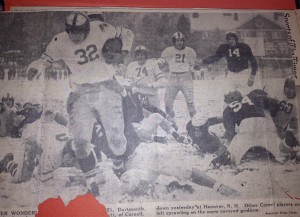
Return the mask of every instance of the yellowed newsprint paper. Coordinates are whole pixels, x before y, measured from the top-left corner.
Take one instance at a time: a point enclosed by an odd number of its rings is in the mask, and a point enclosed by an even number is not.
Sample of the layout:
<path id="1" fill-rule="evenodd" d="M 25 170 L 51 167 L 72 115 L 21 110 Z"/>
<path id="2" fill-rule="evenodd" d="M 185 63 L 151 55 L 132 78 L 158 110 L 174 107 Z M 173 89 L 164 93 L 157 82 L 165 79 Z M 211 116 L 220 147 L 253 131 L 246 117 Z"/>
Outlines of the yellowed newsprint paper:
<path id="1" fill-rule="evenodd" d="M 1 13 L 0 18 L 0 178 L 0 216 L 48 216 L 57 208 L 51 205 L 48 214 L 42 214 L 40 205 L 51 199 L 61 199 L 66 207 L 83 195 L 89 195 L 104 206 L 108 216 L 114 217 L 133 216 L 213 216 L 270 216 L 295 217 L 300 216 L 300 152 L 298 114 L 295 86 L 297 82 L 299 67 L 299 30 L 295 11 L 223 10 L 175 10 L 103 8 L 98 10 L 50 11 L 24 11 Z M 81 209 L 88 212 L 91 207 L 84 205 Z M 55 216 L 67 216 L 62 213 Z"/>

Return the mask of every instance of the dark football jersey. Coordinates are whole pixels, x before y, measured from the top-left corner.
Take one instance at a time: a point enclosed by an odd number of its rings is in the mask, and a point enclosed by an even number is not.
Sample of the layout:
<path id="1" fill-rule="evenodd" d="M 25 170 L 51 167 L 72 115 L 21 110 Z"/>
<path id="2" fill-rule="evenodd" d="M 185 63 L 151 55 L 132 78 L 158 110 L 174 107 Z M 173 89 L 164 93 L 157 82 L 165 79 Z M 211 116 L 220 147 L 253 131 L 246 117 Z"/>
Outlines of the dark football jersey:
<path id="1" fill-rule="evenodd" d="M 262 107 L 258 105 L 256 105 L 252 99 L 247 95 L 246 95 L 239 101 L 235 101 L 229 104 L 225 109 L 223 113 L 223 123 L 226 130 L 225 136 L 227 137 L 230 141 L 235 134 L 235 125 L 239 126 L 242 120 L 249 118 L 258 117 L 265 117 L 265 115 Z"/>
<path id="2" fill-rule="evenodd" d="M 208 129 L 209 126 L 220 123 L 221 122 L 215 122 L 207 121 L 207 124 L 203 125 L 199 127 L 196 127 L 192 125 L 192 121 L 189 121 L 186 127 L 188 134 L 192 140 L 193 144 L 198 146 L 199 150 L 203 153 L 212 153 L 216 152 L 220 145 L 221 145 L 220 140 L 213 132 L 209 132 Z M 200 132 L 202 133 L 200 135 L 199 132 L 197 136 L 196 130 Z M 209 119 L 212 120 L 212 118 Z"/>
<path id="3" fill-rule="evenodd" d="M 214 63 L 224 57 L 226 57 L 228 70 L 234 72 L 239 72 L 245 69 L 249 68 L 249 62 L 250 62 L 252 70 L 252 75 L 255 75 L 258 67 L 257 64 L 256 60 L 253 55 L 250 47 L 246 44 L 242 43 L 238 43 L 236 47 L 232 47 L 228 44 L 221 44 L 216 53 L 216 55 L 203 59 L 203 63 L 208 64 Z"/>

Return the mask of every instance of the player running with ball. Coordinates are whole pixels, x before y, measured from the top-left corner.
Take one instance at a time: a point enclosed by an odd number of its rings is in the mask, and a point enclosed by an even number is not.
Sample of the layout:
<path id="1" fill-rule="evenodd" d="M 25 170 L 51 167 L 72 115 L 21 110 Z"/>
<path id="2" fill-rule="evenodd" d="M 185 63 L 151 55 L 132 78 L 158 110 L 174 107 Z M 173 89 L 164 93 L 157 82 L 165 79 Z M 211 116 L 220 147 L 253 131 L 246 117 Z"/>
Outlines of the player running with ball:
<path id="1" fill-rule="evenodd" d="M 48 45 L 45 52 L 40 59 L 34 62 L 30 65 L 28 70 L 37 70 L 37 75 L 45 72 L 46 67 L 59 60 L 63 60 L 70 70 L 70 81 L 71 93 L 68 99 L 67 108 L 70 121 L 69 129 L 73 136 L 76 156 L 79 160 L 80 167 L 85 176 L 89 191 L 95 195 L 99 195 L 99 191 L 95 179 L 95 171 L 96 159 L 92 152 L 91 140 L 93 127 L 94 122 L 100 117 L 106 131 L 110 148 L 116 156 L 120 156 L 126 151 L 126 139 L 124 135 L 124 125 L 122 107 L 122 99 L 121 95 L 126 93 L 125 89 L 121 87 L 114 78 L 116 70 L 113 63 L 120 62 L 129 51 L 133 41 L 133 34 L 130 30 L 113 26 L 107 23 L 96 21 L 90 22 L 86 14 L 79 12 L 73 12 L 66 17 L 65 24 L 66 31 L 55 35 L 52 40 Z M 111 116 L 115 116 L 112 122 Z"/>

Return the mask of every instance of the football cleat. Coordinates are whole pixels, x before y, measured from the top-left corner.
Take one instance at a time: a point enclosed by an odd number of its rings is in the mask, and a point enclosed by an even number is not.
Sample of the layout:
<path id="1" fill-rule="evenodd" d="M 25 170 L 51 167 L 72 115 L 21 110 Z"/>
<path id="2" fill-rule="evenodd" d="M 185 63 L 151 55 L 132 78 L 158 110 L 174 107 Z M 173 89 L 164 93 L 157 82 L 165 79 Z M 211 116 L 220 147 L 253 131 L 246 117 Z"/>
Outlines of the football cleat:
<path id="1" fill-rule="evenodd" d="M 218 187 L 217 192 L 219 192 L 221 195 L 226 196 L 238 196 L 240 195 L 239 192 L 238 192 L 230 187 L 222 184 Z"/>
<path id="2" fill-rule="evenodd" d="M 226 165 L 230 164 L 231 158 L 230 152 L 226 151 L 224 153 L 212 160 L 209 166 L 209 168 L 213 169 L 217 169 L 221 167 L 222 166 L 226 166 Z"/>
<path id="3" fill-rule="evenodd" d="M 96 182 L 92 182 L 88 188 L 88 189 L 87 193 L 90 194 L 94 195 L 95 197 L 100 196 L 99 188 Z"/>
<path id="4" fill-rule="evenodd" d="M 189 144 L 189 140 L 185 137 L 181 135 L 180 135 L 176 132 L 174 131 L 172 134 L 172 135 L 175 139 L 176 141 L 180 143 Z"/>
<path id="5" fill-rule="evenodd" d="M 183 184 L 177 181 L 173 181 L 166 186 L 168 192 L 170 193 L 174 191 L 175 190 L 180 189 L 191 194 L 195 191 L 191 185 L 187 184 L 183 183 L 185 184 Z"/>

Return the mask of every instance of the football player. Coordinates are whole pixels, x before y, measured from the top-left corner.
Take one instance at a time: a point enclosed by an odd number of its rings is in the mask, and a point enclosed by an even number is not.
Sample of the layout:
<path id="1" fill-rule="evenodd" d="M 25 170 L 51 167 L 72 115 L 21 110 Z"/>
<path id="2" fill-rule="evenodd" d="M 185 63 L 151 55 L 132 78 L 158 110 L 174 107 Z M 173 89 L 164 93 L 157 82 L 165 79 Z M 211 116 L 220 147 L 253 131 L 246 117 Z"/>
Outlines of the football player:
<path id="1" fill-rule="evenodd" d="M 193 67 L 196 59 L 196 55 L 195 50 L 185 45 L 185 39 L 184 35 L 180 32 L 175 32 L 172 37 L 172 41 L 174 46 L 168 47 L 162 52 L 161 57 L 165 59 L 169 63 L 170 72 L 168 76 L 168 81 L 165 94 L 165 106 L 166 112 L 170 117 L 175 124 L 175 115 L 173 107 L 175 98 L 180 91 L 182 92 L 185 98 L 189 112 L 189 116 L 192 117 L 197 113 L 194 106 L 194 93 L 192 76 L 191 71 L 191 67 Z"/>
<path id="2" fill-rule="evenodd" d="M 229 79 L 235 89 L 239 89 L 240 91 L 244 89 L 249 89 L 244 86 L 248 85 L 249 87 L 253 86 L 258 67 L 257 62 L 252 52 L 251 48 L 247 44 L 239 42 L 237 34 L 234 32 L 227 32 L 226 37 L 227 43 L 220 45 L 217 50 L 215 55 L 208 57 L 201 61 L 205 64 L 210 64 L 214 63 L 218 61 L 222 58 L 225 57 L 227 61 L 227 65 L 228 71 L 227 79 Z M 249 61 L 251 66 L 251 73 L 249 70 Z M 248 92 L 251 90 L 247 91 Z"/>
<path id="3" fill-rule="evenodd" d="M 274 98 L 267 97 L 264 104 L 264 108 L 268 110 L 271 117 L 275 124 L 277 130 L 278 136 L 287 142 L 285 143 L 295 151 L 291 152 L 290 151 L 291 157 L 297 156 L 297 149 L 299 149 L 300 145 L 298 138 L 299 137 L 298 122 L 298 115 L 296 107 L 296 90 L 295 81 L 291 78 L 286 78 L 284 84 L 282 93 L 278 93 Z"/>
<path id="4" fill-rule="evenodd" d="M 186 190 L 190 193 L 194 192 L 193 186 L 188 182 L 191 181 L 196 184 L 213 189 L 222 195 L 227 196 L 238 196 L 239 194 L 236 190 L 216 180 L 208 175 L 200 169 L 195 167 L 190 168 L 189 161 L 183 161 L 181 165 L 174 166 L 173 158 L 169 156 L 169 150 L 165 151 L 165 147 L 162 147 L 162 144 L 145 144 L 140 145 L 135 151 L 133 155 L 127 161 L 125 166 L 126 170 L 122 175 L 120 179 L 122 192 L 124 194 L 135 196 L 151 195 L 155 190 L 160 192 L 165 191 L 168 193 L 176 189 L 181 189 Z M 163 189 L 155 189 L 158 183 L 162 183 L 165 188 Z M 169 177 L 168 179 L 158 181 L 161 175 Z M 148 150 L 148 145 L 156 146 L 156 148 Z M 147 155 L 144 154 L 146 150 Z M 162 162 L 164 163 L 157 163 Z"/>
<path id="5" fill-rule="evenodd" d="M 43 111 L 43 107 L 38 104 L 25 103 L 22 108 L 17 111 L 14 111 L 9 107 L 2 103 L 1 104 L 2 111 L 0 115 L 1 137 L 6 137 L 1 139 L 2 140 L 1 144 L 3 144 L 3 150 L 9 149 L 8 153 L 0 162 L 0 173 L 5 172 L 9 172 L 13 178 L 12 182 L 16 183 L 28 181 L 31 177 L 32 174 L 35 167 L 35 163 L 39 154 L 41 153 L 37 142 L 30 137 L 32 136 L 27 134 L 25 130 L 40 118 Z M 10 153 L 14 150 L 16 155 L 21 156 L 16 163 L 14 160 L 14 155 Z M 8 113 L 10 118 L 8 122 Z"/>
<path id="6" fill-rule="evenodd" d="M 134 50 L 135 61 L 128 64 L 127 68 L 127 72 L 126 76 L 128 81 L 132 86 L 136 87 L 136 92 L 145 93 L 144 90 L 151 91 L 151 95 L 148 95 L 149 102 L 158 108 L 160 107 L 160 102 L 158 94 L 158 89 L 166 87 L 166 79 L 163 71 L 161 70 L 166 67 L 160 67 L 159 63 L 157 59 L 148 59 L 148 51 L 145 46 L 139 45 Z"/>
<path id="7" fill-rule="evenodd" d="M 227 105 L 223 113 L 223 122 L 225 129 L 225 137 L 230 143 L 227 151 L 222 156 L 218 157 L 212 161 L 212 166 L 215 168 L 231 163 L 237 165 L 241 163 L 242 158 L 251 147 L 262 147 L 272 154 L 277 162 L 284 163 L 286 160 L 287 155 L 283 152 L 281 152 L 282 148 L 289 148 L 287 144 L 279 138 L 276 132 L 276 128 L 274 124 L 266 118 L 262 105 L 265 94 L 262 94 L 263 90 L 255 90 L 244 96 L 238 91 L 231 92 L 225 95 L 224 101 Z M 236 132 L 236 125 L 238 128 L 238 132 Z"/>
<path id="8" fill-rule="evenodd" d="M 167 143 L 168 138 L 164 136 L 157 136 L 157 129 L 159 126 L 164 130 L 167 135 L 171 135 L 177 142 L 182 143 L 188 143 L 187 139 L 176 131 L 167 117 L 166 113 L 154 106 L 150 104 L 146 96 L 142 94 L 138 93 L 134 93 L 128 89 L 127 92 L 127 96 L 123 98 L 123 111 L 124 115 L 125 127 L 124 132 L 127 139 L 127 145 L 126 150 L 123 155 L 117 156 L 109 149 L 105 129 L 101 123 L 101 120 L 95 123 L 93 134 L 93 138 L 92 142 L 96 147 L 96 155 L 101 159 L 101 151 L 109 158 L 113 159 L 115 163 L 113 166 L 116 175 L 120 177 L 124 171 L 124 164 L 133 153 L 137 146 L 142 142 L 150 142 Z M 145 109 L 151 115 L 145 116 L 144 114 Z M 119 167 L 117 166 L 119 161 Z"/>
<path id="9" fill-rule="evenodd" d="M 296 106 L 296 91 L 295 80 L 291 79 L 292 78 L 287 78 L 284 83 L 283 94 L 283 95 L 281 99 L 276 99 L 278 103 L 277 112 L 273 114 L 272 114 L 275 125 L 281 137 L 285 137 L 282 134 L 288 130 L 291 131 L 297 132 L 298 128 L 298 118 Z"/>
<path id="10" fill-rule="evenodd" d="M 116 155 L 122 155 L 126 149 L 126 139 L 124 135 L 124 126 L 121 95 L 127 94 L 125 90 L 120 87 L 114 77 L 116 70 L 114 66 L 121 61 L 130 50 L 133 40 L 133 33 L 128 29 L 116 27 L 100 21 L 90 21 L 86 14 L 79 12 L 72 12 L 66 17 L 65 24 L 65 31 L 54 36 L 52 40 L 48 45 L 45 52 L 40 59 L 32 63 L 28 68 L 28 72 L 36 70 L 36 77 L 45 72 L 45 68 L 54 62 L 60 60 L 64 60 L 70 71 L 70 81 L 71 93 L 68 99 L 67 106 L 70 122 L 69 127 L 74 139 L 75 152 L 82 170 L 85 175 L 89 190 L 95 195 L 100 195 L 96 184 L 94 171 L 96 163 L 96 160 L 92 152 L 91 140 L 93 125 L 96 119 L 101 116 L 101 120 L 106 130 L 106 134 L 108 138 L 109 146 Z"/>
<path id="11" fill-rule="evenodd" d="M 69 124 L 66 116 L 59 112 L 55 113 L 48 109 L 39 120 L 34 123 L 27 126 L 22 132 L 22 137 L 25 138 L 25 142 L 23 142 L 25 147 L 23 155 L 23 158 L 19 158 L 15 159 L 15 156 L 21 153 L 10 150 L 0 162 L 0 173 L 5 172 L 10 174 L 14 183 L 21 183 L 29 181 L 32 176 L 35 167 L 38 166 L 39 180 L 47 185 L 51 185 L 53 183 L 54 173 L 56 169 L 62 166 L 69 166 L 79 168 L 78 163 L 78 159 L 75 155 L 72 135 L 69 134 L 67 126 Z M 97 183 L 105 182 L 103 174 L 97 173 Z M 43 125 L 43 133 L 41 136 L 32 134 Z M 99 140 L 100 137 L 94 138 L 92 140 Z M 22 140 L 16 140 L 20 143 Z M 94 135 L 98 136 L 98 134 Z"/>
<path id="12" fill-rule="evenodd" d="M 222 154 L 226 149 L 226 148 L 222 143 L 219 137 L 214 133 L 209 131 L 209 127 L 218 124 L 222 123 L 222 118 L 209 118 L 202 116 L 204 115 L 196 114 L 187 124 L 186 129 L 190 138 L 191 138 L 193 146 L 194 146 L 203 154 L 209 153 L 211 154 L 215 154 L 218 156 Z"/>

